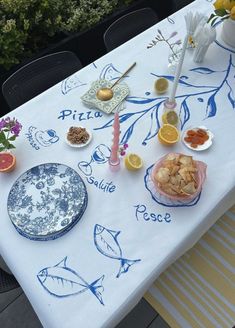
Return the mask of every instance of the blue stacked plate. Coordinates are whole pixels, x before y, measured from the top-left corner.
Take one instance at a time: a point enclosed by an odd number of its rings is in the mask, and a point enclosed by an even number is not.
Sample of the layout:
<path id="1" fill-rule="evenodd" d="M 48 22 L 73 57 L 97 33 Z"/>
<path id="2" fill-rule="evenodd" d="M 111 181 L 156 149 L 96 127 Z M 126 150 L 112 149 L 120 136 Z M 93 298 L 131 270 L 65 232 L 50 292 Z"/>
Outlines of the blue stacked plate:
<path id="1" fill-rule="evenodd" d="M 88 198 L 86 187 L 80 175 L 73 169 L 63 164 L 55 163 L 46 163 L 34 167 L 28 170 L 19 177 L 13 185 L 8 196 L 7 207 L 10 218 L 17 231 L 23 236 L 32 240 L 38 240 L 43 241 L 55 239 L 67 233 L 81 218 L 87 206 Z"/>

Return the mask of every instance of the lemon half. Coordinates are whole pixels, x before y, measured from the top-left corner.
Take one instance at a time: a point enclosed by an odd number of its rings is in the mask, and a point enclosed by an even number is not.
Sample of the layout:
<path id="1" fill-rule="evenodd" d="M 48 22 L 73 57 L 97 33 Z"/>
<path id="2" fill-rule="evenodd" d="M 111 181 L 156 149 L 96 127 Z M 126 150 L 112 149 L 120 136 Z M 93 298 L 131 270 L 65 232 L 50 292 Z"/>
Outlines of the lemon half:
<path id="1" fill-rule="evenodd" d="M 160 78 L 156 80 L 154 84 L 155 89 L 158 94 L 161 94 L 166 92 L 168 88 L 168 81 L 164 78 Z"/>
<path id="2" fill-rule="evenodd" d="M 163 124 L 166 124 L 177 125 L 178 121 L 178 117 L 177 113 L 173 110 L 166 112 L 162 115 L 162 120 Z"/>
<path id="3" fill-rule="evenodd" d="M 131 153 L 129 154 L 125 157 L 125 166 L 128 170 L 133 171 L 140 169 L 143 165 L 143 162 L 140 156 L 136 154 Z"/>

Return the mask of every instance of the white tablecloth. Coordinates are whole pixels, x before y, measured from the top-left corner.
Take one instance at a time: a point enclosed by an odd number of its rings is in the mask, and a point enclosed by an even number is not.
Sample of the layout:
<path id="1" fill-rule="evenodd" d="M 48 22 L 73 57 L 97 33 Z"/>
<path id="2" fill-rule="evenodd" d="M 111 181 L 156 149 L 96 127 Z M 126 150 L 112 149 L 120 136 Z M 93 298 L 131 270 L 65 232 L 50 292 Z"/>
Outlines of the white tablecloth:
<path id="1" fill-rule="evenodd" d="M 14 116 L 23 124 L 23 130 L 15 143 L 16 147 L 17 167 L 11 174 L 0 174 L 1 197 L 0 252 L 27 295 L 44 327 L 113 327 L 135 304 L 160 273 L 198 240 L 201 236 L 234 201 L 235 191 L 235 154 L 234 150 L 235 130 L 235 92 L 234 88 L 235 64 L 235 50 L 227 47 L 220 39 L 221 25 L 217 26 L 217 40 L 209 49 L 203 62 L 197 65 L 192 61 L 193 49 L 187 50 L 177 94 L 177 109 L 180 116 L 180 129 L 183 130 L 191 126 L 206 125 L 215 135 L 212 147 L 205 152 L 192 152 L 180 142 L 172 148 L 166 148 L 158 142 L 157 135 L 163 109 L 163 102 L 168 95 L 158 96 L 153 89 L 154 82 L 158 76 L 165 76 L 172 81 L 172 72 L 167 69 L 169 49 L 165 42 L 159 42 L 151 48 L 147 47 L 156 36 L 159 29 L 167 39 L 175 30 L 179 33 L 171 40 L 183 39 L 185 32 L 184 14 L 189 10 L 203 12 L 209 14 L 212 10 L 212 4 L 205 0 L 197 0 L 189 6 L 153 27 L 12 112 L 10 116 Z M 88 193 L 88 206 L 82 218 L 74 228 L 62 237 L 51 241 L 32 241 L 19 235 L 10 220 L 7 211 L 7 200 L 10 189 L 17 178 L 28 169 L 39 164 L 53 162 L 65 164 L 76 170 L 85 182 Z M 121 127 L 121 141 L 129 144 L 128 152 L 140 154 L 144 162 L 144 168 L 136 172 L 127 172 L 122 162 L 120 171 L 114 174 L 110 171 L 107 163 L 112 137 L 112 116 L 86 107 L 79 98 L 90 88 L 91 82 L 102 77 L 113 81 L 135 60 L 137 65 L 125 80 L 130 89 L 130 94 L 125 103 L 125 109 L 120 113 Z M 169 207 L 156 197 L 149 179 L 149 170 L 156 160 L 170 151 L 185 153 L 205 162 L 208 166 L 207 177 L 201 196 L 195 203 L 180 207 Z M 86 148 L 72 149 L 65 142 L 66 132 L 71 125 L 81 125 L 92 130 L 93 140 Z M 76 284 L 65 280 L 74 278 L 74 282 L 83 280 L 84 288 L 82 293 L 76 292 Z M 49 268 L 44 280 L 39 281 L 38 274 L 43 268 Z M 45 139 L 48 130 L 53 130 L 57 137 L 49 141 Z M 60 290 L 64 287 L 63 297 L 59 297 Z M 42 140 L 36 137 L 37 132 L 42 135 Z M 88 163 L 86 168 L 82 165 L 84 161 Z"/>

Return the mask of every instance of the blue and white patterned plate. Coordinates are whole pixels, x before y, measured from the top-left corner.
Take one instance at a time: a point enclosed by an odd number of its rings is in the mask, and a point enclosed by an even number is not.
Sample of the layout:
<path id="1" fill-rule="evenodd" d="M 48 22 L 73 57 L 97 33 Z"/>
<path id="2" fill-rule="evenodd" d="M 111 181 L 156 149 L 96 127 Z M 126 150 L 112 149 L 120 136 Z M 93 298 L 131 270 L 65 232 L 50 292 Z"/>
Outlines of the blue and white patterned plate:
<path id="1" fill-rule="evenodd" d="M 9 215 L 12 222 L 19 233 L 25 237 L 34 240 L 49 240 L 57 238 L 69 231 L 81 218 L 87 206 L 88 199 L 86 187 L 83 181 L 77 172 L 71 168 L 63 164 L 53 163 L 46 163 L 34 167 L 28 170 L 19 177 L 11 188 L 8 198 L 7 205 Z"/>

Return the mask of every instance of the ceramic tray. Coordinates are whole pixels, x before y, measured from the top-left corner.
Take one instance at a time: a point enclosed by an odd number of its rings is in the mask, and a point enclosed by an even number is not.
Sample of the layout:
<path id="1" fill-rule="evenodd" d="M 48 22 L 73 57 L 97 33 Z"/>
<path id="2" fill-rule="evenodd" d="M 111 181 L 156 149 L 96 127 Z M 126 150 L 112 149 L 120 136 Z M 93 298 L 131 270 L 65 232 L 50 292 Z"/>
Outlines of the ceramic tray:
<path id="1" fill-rule="evenodd" d="M 91 87 L 81 98 L 84 103 L 89 107 L 94 108 L 96 108 L 108 114 L 115 111 L 115 108 L 126 98 L 129 93 L 129 88 L 127 84 L 123 82 L 116 85 L 112 89 L 114 93 L 113 97 L 111 100 L 105 101 L 99 100 L 96 95 L 97 92 L 100 88 L 111 87 L 113 83 L 104 79 L 101 79 L 96 81 L 92 83 Z"/>

